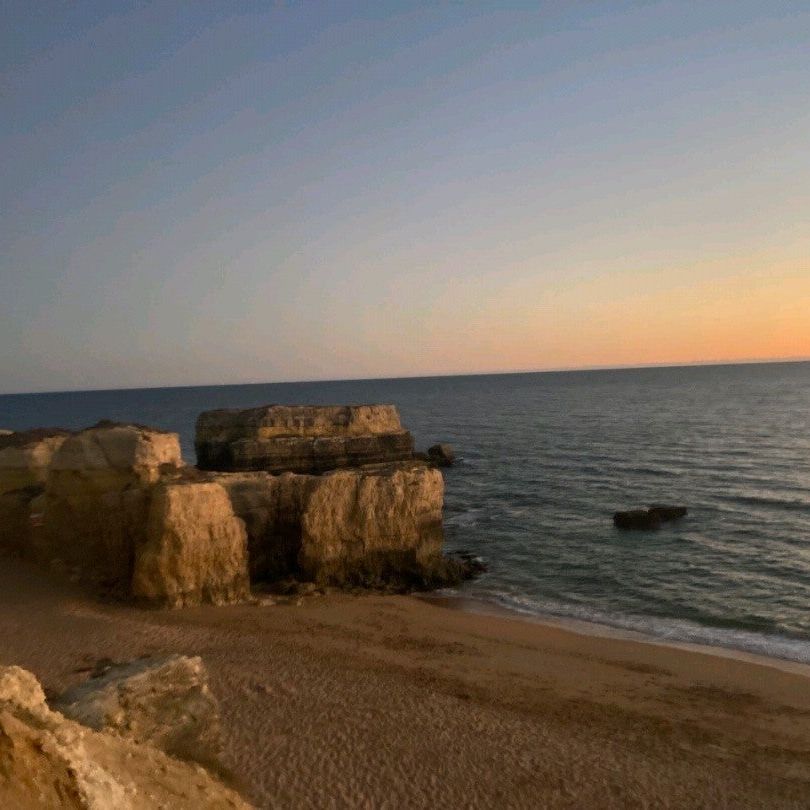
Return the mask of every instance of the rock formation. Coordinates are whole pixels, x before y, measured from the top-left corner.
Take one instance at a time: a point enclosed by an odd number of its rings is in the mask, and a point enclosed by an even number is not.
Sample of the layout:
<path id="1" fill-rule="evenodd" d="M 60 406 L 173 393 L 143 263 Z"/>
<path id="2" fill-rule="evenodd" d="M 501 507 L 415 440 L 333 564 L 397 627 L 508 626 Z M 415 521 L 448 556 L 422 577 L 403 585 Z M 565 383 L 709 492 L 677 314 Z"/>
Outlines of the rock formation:
<path id="1" fill-rule="evenodd" d="M 60 429 L 37 429 L 23 432 L 0 434 L 0 493 L 36 486 L 44 486 L 53 457 L 70 433 Z"/>
<path id="2" fill-rule="evenodd" d="M 174 810 L 191 810 L 236 808 L 246 810 L 250 807 L 238 794 L 218 782 L 200 766 L 176 760 L 149 744 L 140 744 L 108 732 L 98 732 L 67 719 L 47 706 L 42 688 L 32 674 L 18 667 L 0 667 L 0 807 L 23 810 L 36 807 L 51 810 L 141 810 L 170 807 Z"/>
<path id="3" fill-rule="evenodd" d="M 647 510 L 632 510 L 615 513 L 613 519 L 614 524 L 618 529 L 633 530 L 652 530 L 659 529 L 662 521 L 659 515 Z"/>
<path id="4" fill-rule="evenodd" d="M 660 505 L 654 505 L 649 508 L 649 512 L 656 515 L 664 522 L 668 522 L 680 519 L 688 514 L 688 509 L 684 506 Z"/>
<path id="5" fill-rule="evenodd" d="M 197 446 L 203 471 L 182 465 L 178 435 L 140 426 L 103 422 L 74 434 L 39 432 L 22 439 L 20 433 L 1 439 L 13 452 L 6 454 L 15 487 L 0 494 L 0 547 L 24 554 L 110 595 L 169 607 L 237 602 L 248 597 L 251 581 L 271 582 L 291 578 L 321 584 L 394 588 L 424 588 L 453 583 L 478 569 L 462 558 L 448 559 L 442 555 L 443 478 L 436 465 L 450 463 L 453 451 L 444 444 L 431 449 L 431 463 L 414 458 L 412 436 L 403 429 L 394 406 L 269 406 L 242 411 L 208 411 L 197 422 Z"/>
<path id="6" fill-rule="evenodd" d="M 148 743 L 175 757 L 217 767 L 222 748 L 219 706 L 209 687 L 207 672 L 200 658 L 176 655 L 155 659 L 145 658 L 124 664 L 112 665 L 100 676 L 91 678 L 61 695 L 53 705 L 65 716 L 97 731 L 110 731 L 138 743 Z"/>
<path id="7" fill-rule="evenodd" d="M 32 517 L 38 514 L 35 504 L 43 492 L 54 455 L 69 435 L 67 431 L 56 429 L 38 429 L 19 433 L 5 432 L 0 437 L 0 552 L 24 553 L 31 544 L 32 528 Z"/>
<path id="8" fill-rule="evenodd" d="M 197 420 L 195 445 L 199 469 L 226 471 L 261 470 L 271 472 L 321 473 L 332 469 L 412 459 L 413 455 L 413 440 L 410 433 L 402 428 L 396 407 L 389 405 L 336 406 L 297 406 L 272 405 L 245 410 L 216 410 L 202 413 Z"/>
<path id="9" fill-rule="evenodd" d="M 134 568 L 131 580 L 132 595 L 136 598 L 160 606 L 179 607 L 204 603 L 227 604 L 247 598 L 249 591 L 247 536 L 243 522 L 234 515 L 229 497 L 223 487 L 214 482 L 178 481 L 169 480 L 158 484 L 151 491 L 145 538 L 134 550 Z"/>
<path id="10" fill-rule="evenodd" d="M 451 446 L 445 443 L 440 443 L 430 447 L 427 452 L 428 460 L 440 467 L 447 467 L 452 466 L 455 460 L 455 454 Z"/>
<path id="11" fill-rule="evenodd" d="M 46 486 L 41 535 L 34 544 L 34 555 L 45 563 L 63 565 L 76 572 L 82 579 L 113 593 L 128 595 L 132 576 L 136 548 L 145 542 L 152 490 L 162 474 L 178 469 L 182 464 L 178 435 L 140 426 L 104 422 L 72 435 L 62 443 L 52 460 Z"/>

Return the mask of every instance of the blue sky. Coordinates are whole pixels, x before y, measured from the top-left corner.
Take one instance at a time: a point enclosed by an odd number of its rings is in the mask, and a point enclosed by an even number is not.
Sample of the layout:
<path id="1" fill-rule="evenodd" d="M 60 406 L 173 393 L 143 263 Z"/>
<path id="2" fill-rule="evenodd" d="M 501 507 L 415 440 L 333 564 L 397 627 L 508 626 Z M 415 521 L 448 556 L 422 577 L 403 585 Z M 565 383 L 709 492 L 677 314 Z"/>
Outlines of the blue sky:
<path id="1" fill-rule="evenodd" d="M 0 36 L 0 392 L 399 375 L 810 356 L 810 8 L 800 3 L 144 3 L 3 3 Z"/>

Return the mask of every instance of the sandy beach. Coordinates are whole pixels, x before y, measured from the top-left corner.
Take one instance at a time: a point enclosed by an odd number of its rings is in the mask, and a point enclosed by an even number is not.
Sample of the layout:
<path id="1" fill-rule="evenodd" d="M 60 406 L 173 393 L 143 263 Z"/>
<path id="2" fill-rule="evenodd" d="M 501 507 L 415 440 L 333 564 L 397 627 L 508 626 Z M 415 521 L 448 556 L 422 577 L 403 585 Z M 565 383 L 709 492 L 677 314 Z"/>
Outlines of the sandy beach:
<path id="1" fill-rule="evenodd" d="M 32 670 L 53 693 L 85 677 L 88 664 L 104 656 L 117 660 L 171 652 L 203 656 L 222 704 L 227 740 L 226 762 L 241 790 L 260 807 L 297 808 L 517 807 L 798 808 L 810 805 L 810 681 L 802 671 L 790 672 L 764 664 L 622 639 L 587 635 L 557 627 L 451 609 L 417 597 L 331 594 L 274 605 L 151 611 L 100 603 L 20 562 L 4 559 L 0 571 L 0 663 L 15 663 Z"/>

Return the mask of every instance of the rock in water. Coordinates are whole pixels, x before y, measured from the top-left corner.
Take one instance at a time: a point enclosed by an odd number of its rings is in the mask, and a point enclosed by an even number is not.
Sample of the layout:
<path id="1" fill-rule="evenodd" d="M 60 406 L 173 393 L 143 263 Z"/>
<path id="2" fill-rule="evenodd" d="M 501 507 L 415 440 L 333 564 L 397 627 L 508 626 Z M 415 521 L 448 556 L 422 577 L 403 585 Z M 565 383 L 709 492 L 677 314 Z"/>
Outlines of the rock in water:
<path id="1" fill-rule="evenodd" d="M 0 667 L 0 807 L 12 810 L 32 808 L 47 810 L 154 810 L 169 807 L 173 810 L 231 809 L 248 810 L 250 806 L 236 793 L 218 782 L 200 766 L 178 761 L 150 745 L 139 744 L 107 732 L 97 732 L 68 719 L 48 707 L 41 687 L 34 676 L 20 667 Z"/>
<path id="2" fill-rule="evenodd" d="M 130 663 L 108 666 L 101 677 L 93 677 L 63 694 L 53 705 L 65 716 L 93 729 L 111 731 L 139 743 L 149 743 L 175 757 L 196 761 L 207 766 L 218 766 L 222 745 L 219 706 L 209 687 L 207 672 L 200 657 L 172 656 L 156 659 L 141 659 Z"/>
<path id="3" fill-rule="evenodd" d="M 203 604 L 227 604 L 245 599 L 249 594 L 247 537 L 243 521 L 235 516 L 227 492 L 215 482 L 177 481 L 168 480 L 155 486 L 151 494 L 145 540 L 136 548 L 132 581 L 132 594 L 135 598 L 160 606 L 177 607 Z"/>
<path id="4" fill-rule="evenodd" d="M 340 468 L 411 459 L 413 455 L 413 440 L 410 433 L 402 428 L 397 410 L 393 405 L 332 406 L 300 406 L 270 405 L 246 410 L 219 410 L 204 412 L 197 419 L 195 445 L 199 469 L 223 471 L 250 471 L 318 473 Z"/>
<path id="5" fill-rule="evenodd" d="M 630 511 L 616 512 L 613 517 L 614 525 L 618 528 L 632 530 L 648 530 L 659 529 L 662 521 L 659 515 L 647 510 L 632 510 Z"/>
<path id="6" fill-rule="evenodd" d="M 428 459 L 439 467 L 449 467 L 454 463 L 455 457 L 454 451 L 450 445 L 445 443 L 442 443 L 431 446 L 427 451 Z"/>
<path id="7" fill-rule="evenodd" d="M 654 505 L 649 508 L 649 512 L 658 516 L 662 522 L 667 522 L 679 519 L 687 515 L 688 511 L 687 507 L 682 506 L 662 505 Z"/>

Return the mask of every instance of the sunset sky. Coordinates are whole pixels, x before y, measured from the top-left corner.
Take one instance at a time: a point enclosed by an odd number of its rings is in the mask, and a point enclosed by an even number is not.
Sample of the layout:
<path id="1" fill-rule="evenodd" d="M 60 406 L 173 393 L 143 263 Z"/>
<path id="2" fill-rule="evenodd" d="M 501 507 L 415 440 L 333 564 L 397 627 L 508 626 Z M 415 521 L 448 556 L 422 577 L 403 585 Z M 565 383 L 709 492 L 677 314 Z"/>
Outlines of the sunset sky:
<path id="1" fill-rule="evenodd" d="M 12 2 L 3 2 L 0 38 L 0 392 L 414 375 L 810 356 L 810 5 L 796 2 L 428 3 L 404 2 Z"/>

